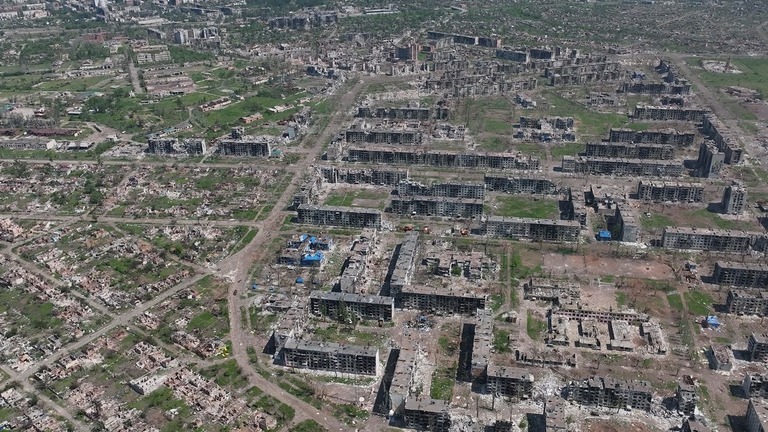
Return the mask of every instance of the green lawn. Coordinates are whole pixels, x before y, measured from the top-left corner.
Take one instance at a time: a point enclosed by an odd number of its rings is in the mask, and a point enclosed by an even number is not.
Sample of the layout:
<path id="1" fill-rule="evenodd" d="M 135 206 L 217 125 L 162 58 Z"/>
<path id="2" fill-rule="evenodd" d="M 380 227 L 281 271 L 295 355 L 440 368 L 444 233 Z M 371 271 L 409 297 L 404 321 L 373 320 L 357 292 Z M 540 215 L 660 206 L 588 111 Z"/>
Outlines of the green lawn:
<path id="1" fill-rule="evenodd" d="M 430 397 L 434 399 L 447 400 L 451 400 L 453 392 L 453 386 L 455 382 L 456 368 L 455 366 L 453 367 L 437 368 L 433 373 L 430 393 Z"/>
<path id="2" fill-rule="evenodd" d="M 585 151 L 585 145 L 580 143 L 567 143 L 555 146 L 551 148 L 551 153 L 553 158 L 561 158 L 564 156 L 575 156 L 581 152 Z"/>
<path id="3" fill-rule="evenodd" d="M 559 210 L 557 201 L 542 199 L 533 199 L 529 197 L 523 197 L 508 195 L 503 195 L 496 198 L 496 208 L 490 209 L 490 213 L 495 215 L 509 217 L 542 218 L 551 218 L 558 214 Z"/>
<path id="4" fill-rule="evenodd" d="M 682 311 L 683 309 L 682 299 L 678 293 L 669 293 L 671 294 L 667 294 L 667 299 L 670 307 L 678 311 Z"/>
<path id="5" fill-rule="evenodd" d="M 326 432 L 327 430 L 314 420 L 310 419 L 301 422 L 290 428 L 288 432 Z"/>
<path id="6" fill-rule="evenodd" d="M 494 350 L 498 353 L 505 353 L 510 351 L 509 343 L 509 332 L 505 330 L 498 329 L 494 329 L 493 336 L 493 346 Z"/>
<path id="7" fill-rule="evenodd" d="M 763 96 L 768 95 L 768 59 L 764 58 L 740 58 L 731 60 L 731 64 L 743 74 L 719 73 L 710 72 L 702 69 L 699 71 L 699 76 L 706 85 L 712 88 L 719 88 L 731 86 L 738 86 L 750 88 L 757 91 Z M 704 59 L 693 58 L 686 61 L 690 64 L 701 66 Z M 727 60 L 723 58 L 718 60 Z"/>
<path id="8" fill-rule="evenodd" d="M 641 226 L 645 229 L 659 229 L 672 226 L 676 226 L 673 220 L 667 216 L 659 213 L 653 213 L 649 216 L 641 215 Z"/>
<path id="9" fill-rule="evenodd" d="M 534 317 L 530 310 L 527 315 L 526 329 L 527 333 L 530 338 L 536 341 L 542 340 L 544 334 L 547 330 L 548 326 L 547 322 L 545 320 L 541 320 Z"/>
<path id="10" fill-rule="evenodd" d="M 707 293 L 699 291 L 690 291 L 685 293 L 686 304 L 690 312 L 695 315 L 710 315 L 712 308 L 713 298 Z"/>

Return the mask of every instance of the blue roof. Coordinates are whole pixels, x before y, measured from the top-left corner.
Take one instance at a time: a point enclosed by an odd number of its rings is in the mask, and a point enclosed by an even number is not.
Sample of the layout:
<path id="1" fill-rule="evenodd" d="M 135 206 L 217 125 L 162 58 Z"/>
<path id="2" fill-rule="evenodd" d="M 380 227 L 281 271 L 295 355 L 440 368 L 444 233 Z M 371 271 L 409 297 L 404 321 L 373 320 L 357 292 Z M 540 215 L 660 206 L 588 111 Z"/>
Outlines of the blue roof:
<path id="1" fill-rule="evenodd" d="M 308 235 L 306 234 L 301 234 L 299 237 L 300 241 L 303 242 L 307 239 Z"/>
<path id="2" fill-rule="evenodd" d="M 601 230 L 599 233 L 599 237 L 602 238 L 606 238 L 610 239 L 612 236 L 610 231 L 606 230 Z"/>
<path id="3" fill-rule="evenodd" d="M 719 319 L 715 316 L 708 316 L 706 320 L 709 325 L 713 325 L 718 326 L 720 325 Z"/>
<path id="4" fill-rule="evenodd" d="M 309 241 L 313 244 L 317 242 L 317 237 L 313 236 L 311 236 Z"/>
<path id="5" fill-rule="evenodd" d="M 304 282 L 304 279 L 302 277 L 298 277 L 296 280 L 296 283 L 301 284 L 305 283 Z"/>

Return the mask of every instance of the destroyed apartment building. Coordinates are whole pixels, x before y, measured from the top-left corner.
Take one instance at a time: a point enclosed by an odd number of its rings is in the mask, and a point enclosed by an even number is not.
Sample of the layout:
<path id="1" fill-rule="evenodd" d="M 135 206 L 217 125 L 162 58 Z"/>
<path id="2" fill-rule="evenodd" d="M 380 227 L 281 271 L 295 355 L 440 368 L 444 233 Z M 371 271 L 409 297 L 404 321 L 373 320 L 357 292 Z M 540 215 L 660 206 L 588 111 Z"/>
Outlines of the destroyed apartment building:
<path id="1" fill-rule="evenodd" d="M 374 124 L 369 123 L 363 120 L 356 122 L 347 129 L 344 134 L 345 142 L 351 144 L 403 145 L 421 145 L 424 141 L 420 123 L 392 123 L 386 122 Z"/>
<path id="2" fill-rule="evenodd" d="M 382 212 L 376 209 L 372 209 L 351 207 L 329 206 L 321 206 L 302 204 L 297 208 L 298 218 L 298 223 L 319 226 L 332 226 L 356 228 L 367 228 L 380 229 L 382 225 Z"/>
<path id="3" fill-rule="evenodd" d="M 757 399 L 750 399 L 748 405 L 744 421 L 746 428 L 746 432 L 765 432 L 768 425 L 768 406 L 764 401 Z"/>
<path id="4" fill-rule="evenodd" d="M 669 182 L 657 181 L 641 181 L 638 182 L 636 198 L 640 200 L 658 202 L 702 202 L 704 199 L 704 185 L 697 183 Z"/>
<path id="5" fill-rule="evenodd" d="M 704 116 L 702 123 L 702 130 L 714 143 L 718 150 L 724 154 L 724 163 L 729 164 L 737 164 L 742 161 L 743 153 L 743 149 L 737 137 L 713 114 L 708 114 Z"/>
<path id="6" fill-rule="evenodd" d="M 577 241 L 580 231 L 582 225 L 577 221 L 551 220 L 493 216 L 488 216 L 484 223 L 484 234 L 489 237 L 494 238 L 501 238 L 524 239 L 534 241 L 557 242 L 572 242 Z"/>
<path id="7" fill-rule="evenodd" d="M 705 140 L 700 143 L 698 157 L 695 163 L 695 170 L 694 172 L 697 177 L 708 178 L 712 178 L 718 176 L 725 163 L 725 154 L 719 150 L 714 142 Z"/>
<path id="8" fill-rule="evenodd" d="M 217 152 L 222 155 L 229 156 L 268 157 L 272 155 L 272 145 L 275 139 L 270 136 L 252 136 L 244 135 L 244 129 L 241 127 L 233 127 L 229 136 L 219 140 Z"/>
<path id="9" fill-rule="evenodd" d="M 582 405 L 617 409 L 629 407 L 646 411 L 651 410 L 652 389 L 649 383 L 642 381 L 621 380 L 608 377 L 592 377 L 579 381 L 572 381 L 567 387 L 566 391 L 568 400 Z"/>
<path id="10" fill-rule="evenodd" d="M 728 291 L 726 302 L 726 309 L 729 313 L 739 315 L 753 315 L 761 317 L 768 316 L 768 292 L 760 290 L 750 289 L 734 289 Z"/>
<path id="11" fill-rule="evenodd" d="M 634 109 L 632 116 L 633 120 L 660 121 L 685 121 L 698 123 L 703 121 L 709 110 L 703 108 L 687 107 L 659 106 L 653 106 L 641 103 L 638 103 Z"/>
<path id="12" fill-rule="evenodd" d="M 754 373 L 746 373 L 741 385 L 743 395 L 748 398 L 759 398 L 764 399 L 768 398 L 768 377 L 764 374 Z"/>
<path id="13" fill-rule="evenodd" d="M 361 147 L 350 147 L 347 151 L 347 158 L 348 162 L 400 165 L 413 165 L 439 167 L 484 169 L 495 169 L 538 170 L 541 162 L 538 158 L 517 153 L 485 153 L 473 152 L 469 153 L 450 151 L 422 149 L 411 150 L 400 147 L 391 147 L 379 146 L 375 148 Z"/>
<path id="14" fill-rule="evenodd" d="M 351 317 L 354 316 L 361 320 L 386 321 L 391 321 L 394 314 L 394 301 L 392 297 L 349 293 L 343 292 L 328 292 L 315 290 L 311 292 L 309 298 L 309 304 L 310 312 L 317 316 L 326 316 L 338 321 L 351 322 Z"/>
<path id="15" fill-rule="evenodd" d="M 753 332 L 749 336 L 747 345 L 748 357 L 751 361 L 760 362 L 765 362 L 768 358 L 768 334 L 757 334 Z"/>
<path id="16" fill-rule="evenodd" d="M 428 312 L 437 315 L 472 315 L 479 309 L 484 309 L 487 301 L 487 295 L 473 292 L 465 288 L 450 286 L 434 287 L 418 285 L 409 285 L 402 288 L 396 299 L 396 304 L 401 308 Z"/>
<path id="17" fill-rule="evenodd" d="M 674 129 L 660 130 L 656 130 L 636 131 L 632 129 L 621 129 L 611 128 L 609 132 L 608 141 L 613 142 L 646 143 L 672 145 L 679 148 L 685 147 L 693 145 L 695 136 L 694 132 L 682 132 Z"/>
<path id="18" fill-rule="evenodd" d="M 151 154 L 160 155 L 182 154 L 195 155 L 205 154 L 207 149 L 205 140 L 200 138 L 191 138 L 180 140 L 174 137 L 152 137 L 147 140 L 148 145 L 147 152 Z"/>
<path id="19" fill-rule="evenodd" d="M 614 158 L 635 159 L 643 159 L 670 160 L 674 159 L 674 146 L 667 144 L 639 143 L 615 142 L 587 142 L 584 155 L 588 157 Z"/>
<path id="20" fill-rule="evenodd" d="M 396 186 L 409 178 L 409 173 L 407 170 L 389 169 L 362 169 L 342 168 L 331 166 L 325 166 L 320 168 L 320 175 L 323 181 L 329 183 L 364 184 Z"/>
<path id="21" fill-rule="evenodd" d="M 483 201 L 485 189 L 483 184 L 453 182 L 437 183 L 428 186 L 411 180 L 399 182 L 397 189 L 397 196 L 393 197 L 391 203 L 391 210 L 395 213 L 402 215 L 412 214 L 417 215 L 472 218 L 481 216 L 483 212 Z"/>
<path id="22" fill-rule="evenodd" d="M 414 120 L 418 121 L 441 120 L 448 120 L 450 109 L 439 105 L 434 108 L 419 106 L 391 107 L 384 107 L 380 106 L 374 107 L 365 105 L 358 107 L 354 117 L 367 118 L 373 118 L 395 120 Z"/>
<path id="23" fill-rule="evenodd" d="M 487 190 L 492 191 L 497 191 L 516 194 L 527 194 L 550 195 L 558 194 L 560 191 L 553 181 L 547 178 L 535 176 L 516 177 L 502 176 L 504 175 L 484 174 L 484 182 Z"/>
<path id="24" fill-rule="evenodd" d="M 566 280 L 558 280 L 538 278 L 531 278 L 523 284 L 524 298 L 528 300 L 543 300 L 550 301 L 558 305 L 578 302 L 580 299 L 580 288 L 578 284 L 572 283 Z"/>
<path id="25" fill-rule="evenodd" d="M 416 269 L 417 257 L 419 253 L 420 245 L 418 232 L 410 231 L 405 236 L 401 244 L 395 249 L 394 254 L 396 254 L 395 265 L 389 278 L 388 287 L 388 292 L 391 297 L 398 298 L 403 289 L 410 284 Z"/>
<path id="26" fill-rule="evenodd" d="M 534 378 L 532 374 L 525 369 L 492 365 L 488 365 L 486 369 L 486 392 L 494 395 L 498 397 L 507 397 L 515 399 L 526 399 L 532 397 Z"/>
<path id="27" fill-rule="evenodd" d="M 679 177 L 683 175 L 684 167 L 681 163 L 671 162 L 661 160 L 608 158 L 602 157 L 581 157 L 563 156 L 561 167 L 562 172 L 569 173 L 626 176 L 671 177 Z"/>
<path id="28" fill-rule="evenodd" d="M 536 118 L 521 116 L 518 129 L 513 138 L 524 140 L 529 140 L 550 142 L 551 141 L 576 141 L 576 136 L 574 129 L 574 118 L 568 117 Z"/>
<path id="29" fill-rule="evenodd" d="M 708 229 L 684 227 L 668 227 L 663 229 L 661 244 L 664 248 L 695 250 L 735 253 L 747 253 L 750 249 L 761 250 L 765 249 L 765 233 L 718 229 Z"/>
<path id="30" fill-rule="evenodd" d="M 378 348 L 374 347 L 355 346 L 332 343 L 288 339 L 280 352 L 277 361 L 281 362 L 283 366 L 291 368 L 306 369 L 360 375 L 377 375 L 379 355 Z"/>
<path id="31" fill-rule="evenodd" d="M 690 416 L 694 414 L 698 400 L 695 383 L 692 377 L 688 375 L 683 375 L 681 380 L 678 383 L 675 399 L 678 411 L 683 414 Z"/>

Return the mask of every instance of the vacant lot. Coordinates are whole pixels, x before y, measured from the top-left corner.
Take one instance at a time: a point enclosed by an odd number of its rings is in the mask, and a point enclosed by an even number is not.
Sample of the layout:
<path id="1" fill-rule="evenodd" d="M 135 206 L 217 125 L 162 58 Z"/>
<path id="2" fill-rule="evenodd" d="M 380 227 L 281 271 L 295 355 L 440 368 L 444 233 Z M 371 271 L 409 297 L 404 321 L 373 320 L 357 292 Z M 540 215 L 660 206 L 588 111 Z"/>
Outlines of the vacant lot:
<path id="1" fill-rule="evenodd" d="M 494 208 L 489 209 L 489 213 L 500 216 L 513 217 L 540 218 L 552 218 L 558 216 L 559 210 L 557 201 L 526 197 L 504 195 L 496 197 Z"/>

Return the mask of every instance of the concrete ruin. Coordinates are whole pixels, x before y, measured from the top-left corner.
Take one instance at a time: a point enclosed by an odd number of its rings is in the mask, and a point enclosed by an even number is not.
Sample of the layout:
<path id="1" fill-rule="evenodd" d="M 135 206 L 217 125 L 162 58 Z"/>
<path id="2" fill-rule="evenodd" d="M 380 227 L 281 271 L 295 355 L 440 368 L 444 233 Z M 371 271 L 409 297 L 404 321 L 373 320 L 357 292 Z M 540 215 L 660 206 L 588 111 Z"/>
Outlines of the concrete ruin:
<path id="1" fill-rule="evenodd" d="M 737 164 L 742 161 L 743 153 L 743 149 L 741 144 L 733 133 L 713 114 L 708 114 L 704 116 L 702 123 L 702 130 L 714 143 L 716 147 L 724 156 L 724 163 L 729 164 Z"/>
<path id="2" fill-rule="evenodd" d="M 667 182 L 651 181 L 641 181 L 638 182 L 636 198 L 640 200 L 658 202 L 702 202 L 704 199 L 704 188 L 702 184 L 696 183 Z"/>
<path id="3" fill-rule="evenodd" d="M 402 288 L 397 298 L 397 304 L 402 308 L 422 311 L 440 315 L 450 315 L 454 314 L 467 315 L 473 314 L 479 309 L 484 309 L 486 304 L 487 296 L 484 294 L 478 294 L 459 288 L 450 286 L 441 288 L 410 285 Z"/>
<path id="4" fill-rule="evenodd" d="M 726 346 L 718 344 L 712 344 L 707 351 L 707 355 L 710 368 L 714 370 L 727 371 L 731 371 L 733 367 L 733 363 L 734 357 L 731 349 Z"/>
<path id="5" fill-rule="evenodd" d="M 567 432 L 569 428 L 565 411 L 565 405 L 562 399 L 556 396 L 551 396 L 545 400 L 543 413 L 544 419 L 544 424 L 545 432 Z"/>
<path id="6" fill-rule="evenodd" d="M 409 398 L 405 403 L 403 414 L 405 427 L 412 429 L 436 432 L 448 432 L 450 428 L 451 422 L 449 410 L 451 402 L 447 401 L 427 398 L 423 399 L 417 399 Z"/>
<path id="7" fill-rule="evenodd" d="M 486 369 L 486 393 L 501 397 L 506 397 L 516 399 L 527 399 L 532 396 L 534 377 L 527 370 L 518 368 L 488 365 Z"/>
<path id="8" fill-rule="evenodd" d="M 420 145 L 425 141 L 419 123 L 387 123 L 371 124 L 364 121 L 353 123 L 344 133 L 345 142 L 351 144 L 401 145 L 406 146 L 415 146 Z"/>
<path id="9" fill-rule="evenodd" d="M 413 196 L 403 196 L 393 197 L 390 205 L 392 212 L 402 215 L 418 215 L 448 217 L 474 218 L 482 216 L 484 210 L 482 199 L 440 197 L 419 195 Z"/>
<path id="10" fill-rule="evenodd" d="M 768 406 L 762 401 L 750 398 L 745 418 L 746 432 L 763 432 L 768 430 Z"/>
<path id="11" fill-rule="evenodd" d="M 695 174 L 697 177 L 708 178 L 717 177 L 725 163 L 725 154 L 720 151 L 712 141 L 704 141 L 700 144 L 698 157 L 695 163 Z"/>
<path id="12" fill-rule="evenodd" d="M 333 343 L 295 340 L 291 338 L 285 342 L 280 354 L 284 366 L 292 368 L 307 369 L 361 375 L 377 376 L 379 355 L 378 348 L 342 345 Z"/>
<path id="13" fill-rule="evenodd" d="M 226 156 L 268 157 L 272 155 L 272 144 L 275 138 L 268 136 L 252 136 L 244 135 L 244 129 L 241 127 L 233 127 L 229 136 L 220 140 L 217 149 L 218 154 Z"/>
<path id="14" fill-rule="evenodd" d="M 404 196 L 417 195 L 436 197 L 463 198 L 477 199 L 482 200 L 485 195 L 485 188 L 483 184 L 479 183 L 457 182 L 441 182 L 428 185 L 411 180 L 405 180 L 398 183 L 396 188 L 398 195 Z"/>
<path id="15" fill-rule="evenodd" d="M 391 321 L 394 314 L 394 300 L 390 297 L 339 292 L 328 292 L 316 290 L 310 293 L 309 300 L 309 308 L 311 313 L 317 316 L 325 316 L 333 319 L 346 322 L 350 320 L 350 315 L 354 315 L 358 319 L 363 320 L 386 321 Z"/>
<path id="16" fill-rule="evenodd" d="M 593 377 L 578 381 L 572 381 L 567 387 L 566 391 L 568 400 L 583 405 L 617 409 L 630 408 L 650 411 L 651 407 L 652 391 L 650 384 L 644 381 L 638 381 L 620 380 L 608 377 Z"/>
<path id="17" fill-rule="evenodd" d="M 649 82 L 637 80 L 624 82 L 619 85 L 617 92 L 622 93 L 646 94 L 657 95 L 669 94 L 676 95 L 688 95 L 691 91 L 691 85 L 687 80 L 679 79 L 672 82 Z"/>
<path id="18" fill-rule="evenodd" d="M 762 362 L 768 359 L 768 334 L 757 334 L 753 332 L 749 335 L 747 349 L 750 361 L 757 361 Z"/>
<path id="19" fill-rule="evenodd" d="M 319 226 L 334 226 L 354 228 L 369 228 L 380 229 L 382 225 L 382 212 L 377 209 L 358 208 L 354 207 L 326 206 L 322 206 L 303 204 L 297 208 L 298 216 L 298 223 Z"/>
<path id="20" fill-rule="evenodd" d="M 151 154 L 160 155 L 185 154 L 192 155 L 200 155 L 206 152 L 207 148 L 205 140 L 200 138 L 190 138 L 179 141 L 179 139 L 174 137 L 152 137 L 147 140 L 148 145 L 147 152 Z"/>
<path id="21" fill-rule="evenodd" d="M 395 264 L 389 279 L 389 295 L 396 298 L 400 295 L 404 287 L 409 285 L 414 274 L 416 265 L 416 261 L 419 251 L 419 238 L 417 232 L 411 231 L 406 234 L 401 244 L 395 251 L 396 255 Z"/>
<path id="22" fill-rule="evenodd" d="M 562 305 L 580 301 L 580 286 L 565 280 L 559 280 L 536 278 L 531 278 L 523 284 L 524 298 L 527 300 L 543 300 L 550 301 L 558 305 Z"/>
<path id="23" fill-rule="evenodd" d="M 684 375 L 678 383 L 678 386 L 676 391 L 675 400 L 678 412 L 688 416 L 694 415 L 698 400 L 695 384 L 692 377 L 688 375 Z"/>
<path id="24" fill-rule="evenodd" d="M 655 160 L 637 159 L 618 159 L 598 157 L 579 157 L 563 156 L 561 167 L 562 172 L 570 173 L 627 176 L 672 177 L 679 177 L 683 175 L 684 170 L 684 166 L 679 163 Z"/>
<path id="25" fill-rule="evenodd" d="M 741 214 L 747 209 L 747 198 L 748 196 L 746 187 L 742 184 L 738 182 L 734 182 L 734 183 L 725 187 L 720 207 L 720 211 L 725 214 Z"/>

